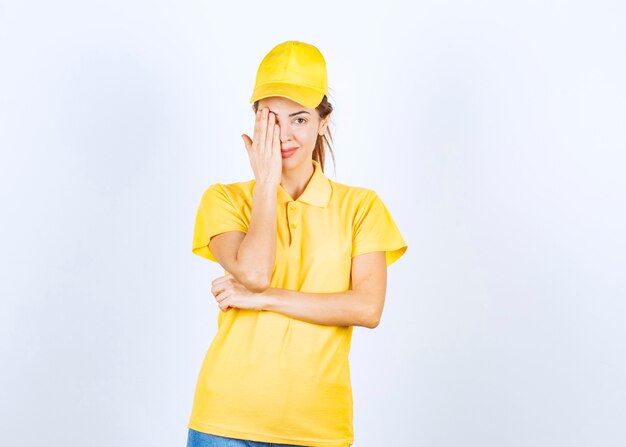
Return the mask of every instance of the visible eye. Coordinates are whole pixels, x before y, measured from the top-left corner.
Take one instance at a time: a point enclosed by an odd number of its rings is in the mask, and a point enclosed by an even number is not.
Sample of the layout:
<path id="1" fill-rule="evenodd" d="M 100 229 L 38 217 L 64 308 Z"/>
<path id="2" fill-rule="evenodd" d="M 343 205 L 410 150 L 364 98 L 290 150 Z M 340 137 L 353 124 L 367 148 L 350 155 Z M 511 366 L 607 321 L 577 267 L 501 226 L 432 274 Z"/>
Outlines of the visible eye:
<path id="1" fill-rule="evenodd" d="M 301 120 L 302 120 L 302 122 L 298 124 L 303 124 L 308 121 L 304 118 L 296 118 L 296 121 Z"/>

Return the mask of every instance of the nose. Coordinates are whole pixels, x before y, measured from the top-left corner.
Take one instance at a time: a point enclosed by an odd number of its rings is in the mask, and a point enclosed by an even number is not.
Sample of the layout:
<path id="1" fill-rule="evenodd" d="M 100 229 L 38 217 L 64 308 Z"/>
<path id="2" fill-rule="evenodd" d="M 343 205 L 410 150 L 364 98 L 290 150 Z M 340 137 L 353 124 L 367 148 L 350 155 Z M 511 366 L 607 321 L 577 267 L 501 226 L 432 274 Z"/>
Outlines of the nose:
<path id="1" fill-rule="evenodd" d="M 286 143 L 291 140 L 291 135 L 289 127 L 289 126 L 284 125 L 286 126 L 279 126 L 280 130 L 280 140 L 282 144 Z"/>

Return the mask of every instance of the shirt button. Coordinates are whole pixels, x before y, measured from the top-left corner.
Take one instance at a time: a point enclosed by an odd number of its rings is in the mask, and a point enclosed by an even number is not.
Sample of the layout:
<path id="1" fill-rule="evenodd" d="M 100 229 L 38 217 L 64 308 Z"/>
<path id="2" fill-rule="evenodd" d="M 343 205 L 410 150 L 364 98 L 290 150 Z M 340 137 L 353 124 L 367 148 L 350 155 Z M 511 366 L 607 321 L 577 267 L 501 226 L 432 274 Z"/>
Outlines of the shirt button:
<path id="1" fill-rule="evenodd" d="M 295 229 L 297 225 L 294 223 L 293 222 L 290 226 Z"/>
<path id="2" fill-rule="evenodd" d="M 292 206 L 289 207 L 290 210 L 293 211 L 297 208 L 296 207 L 292 205 Z"/>

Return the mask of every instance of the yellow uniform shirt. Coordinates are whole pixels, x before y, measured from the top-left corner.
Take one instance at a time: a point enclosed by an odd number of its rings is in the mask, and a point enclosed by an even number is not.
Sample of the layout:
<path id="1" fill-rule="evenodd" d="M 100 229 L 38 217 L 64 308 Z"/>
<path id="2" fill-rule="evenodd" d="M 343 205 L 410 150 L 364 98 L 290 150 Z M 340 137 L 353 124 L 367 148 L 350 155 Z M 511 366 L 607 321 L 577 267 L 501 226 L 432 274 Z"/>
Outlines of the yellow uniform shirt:
<path id="1" fill-rule="evenodd" d="M 264 442 L 301 445 L 315 447 L 349 447 L 353 442 L 353 403 L 348 356 L 353 328 L 313 324 L 275 312 L 232 308 L 227 312 L 218 311 L 218 331 L 208 350 L 198 377 L 189 428 L 214 435 Z M 383 202 L 373 190 L 337 183 L 326 177 L 317 161 L 313 160 L 314 173 L 301 196 L 295 202 L 279 184 L 277 191 L 277 256 L 270 287 L 314 293 L 342 292 L 351 289 L 351 258 L 372 251 L 385 251 L 388 266 L 405 253 L 407 245 Z M 217 262 L 208 247 L 210 238 L 220 233 L 234 230 L 246 232 L 250 221 L 254 180 L 227 184 L 216 183 L 208 187 L 202 196 L 196 216 L 192 250 L 195 254 Z"/>

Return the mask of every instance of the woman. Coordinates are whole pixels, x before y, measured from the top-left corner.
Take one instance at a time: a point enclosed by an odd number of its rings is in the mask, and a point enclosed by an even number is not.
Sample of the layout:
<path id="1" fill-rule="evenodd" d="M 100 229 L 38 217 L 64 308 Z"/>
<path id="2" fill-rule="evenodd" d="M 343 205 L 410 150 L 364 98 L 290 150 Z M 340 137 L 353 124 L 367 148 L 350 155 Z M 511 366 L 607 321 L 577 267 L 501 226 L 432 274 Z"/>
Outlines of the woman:
<path id="1" fill-rule="evenodd" d="M 213 183 L 203 194 L 196 216 L 192 252 L 223 265 L 225 275 L 213 280 L 211 290 L 219 306 L 218 331 L 209 348 L 199 374 L 189 427 L 188 447 L 209 446 L 276 446 L 349 447 L 353 442 L 353 405 L 348 358 L 353 326 L 376 328 L 381 317 L 386 287 L 386 268 L 406 252 L 407 246 L 383 202 L 373 190 L 331 181 L 324 173 L 324 146 L 332 107 L 327 98 L 328 92 L 325 59 L 316 47 L 302 42 L 288 41 L 275 46 L 260 63 L 251 100 L 255 114 L 254 140 L 243 135 L 255 179 L 227 184 Z"/>

